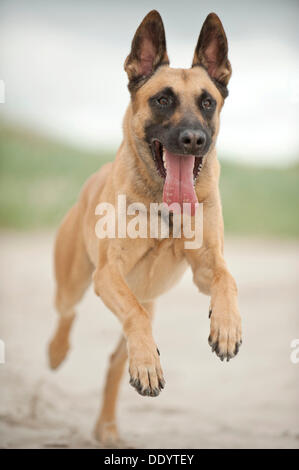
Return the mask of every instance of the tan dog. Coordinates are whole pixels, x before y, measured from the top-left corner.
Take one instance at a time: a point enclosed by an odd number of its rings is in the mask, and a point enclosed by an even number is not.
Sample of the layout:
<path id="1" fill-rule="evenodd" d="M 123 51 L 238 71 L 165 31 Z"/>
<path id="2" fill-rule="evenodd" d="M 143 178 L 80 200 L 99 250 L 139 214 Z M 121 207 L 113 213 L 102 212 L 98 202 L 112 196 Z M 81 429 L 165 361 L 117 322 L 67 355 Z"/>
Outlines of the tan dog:
<path id="1" fill-rule="evenodd" d="M 114 162 L 104 166 L 87 181 L 76 204 L 65 217 L 57 236 L 55 254 L 55 263 L 57 286 L 56 306 L 60 316 L 58 327 L 49 349 L 51 368 L 57 368 L 65 357 L 69 348 L 69 334 L 75 314 L 74 308 L 93 279 L 95 292 L 119 319 L 122 326 L 122 336 L 115 351 L 111 356 L 101 412 L 95 431 L 97 438 L 105 444 L 113 444 L 118 437 L 115 416 L 117 394 L 127 357 L 129 361 L 130 384 L 143 396 L 157 396 L 165 384 L 158 350 L 152 334 L 152 318 L 155 299 L 175 284 L 189 264 L 193 271 L 195 284 L 201 292 L 211 297 L 211 326 L 209 344 L 219 357 L 228 360 L 237 354 L 241 341 L 241 320 L 237 303 L 237 288 L 223 257 L 223 224 L 221 204 L 218 187 L 219 169 L 215 148 L 219 125 L 219 115 L 227 95 L 227 85 L 232 72 L 227 56 L 227 40 L 221 23 L 216 14 L 210 14 L 203 25 L 190 69 L 174 69 L 169 67 L 163 23 L 158 12 L 152 11 L 145 17 L 134 37 L 131 51 L 125 62 L 125 69 L 128 75 L 131 101 L 124 118 L 124 138 Z M 197 249 L 185 249 L 184 238 L 169 237 L 165 239 L 153 238 L 98 238 L 95 233 L 96 217 L 95 208 L 101 201 L 115 205 L 118 194 L 126 195 L 128 202 L 141 202 L 148 208 L 151 203 L 182 204 L 189 201 L 193 215 L 196 202 L 203 203 L 204 218 L 202 247 Z"/>

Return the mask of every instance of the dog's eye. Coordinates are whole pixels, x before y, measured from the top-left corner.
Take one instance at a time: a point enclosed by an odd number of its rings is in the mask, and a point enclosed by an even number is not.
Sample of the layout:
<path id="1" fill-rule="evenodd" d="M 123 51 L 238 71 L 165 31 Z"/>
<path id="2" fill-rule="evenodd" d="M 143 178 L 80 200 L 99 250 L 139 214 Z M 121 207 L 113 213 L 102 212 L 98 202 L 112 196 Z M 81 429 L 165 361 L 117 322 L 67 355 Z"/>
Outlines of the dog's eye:
<path id="1" fill-rule="evenodd" d="M 158 98 L 157 97 L 157 102 L 160 106 L 164 107 L 169 105 L 171 102 L 171 98 L 163 96 L 162 96 Z"/>
<path id="2" fill-rule="evenodd" d="M 202 106 L 204 109 L 209 110 L 212 108 L 213 104 L 211 99 L 207 98 L 205 98 L 202 102 Z"/>

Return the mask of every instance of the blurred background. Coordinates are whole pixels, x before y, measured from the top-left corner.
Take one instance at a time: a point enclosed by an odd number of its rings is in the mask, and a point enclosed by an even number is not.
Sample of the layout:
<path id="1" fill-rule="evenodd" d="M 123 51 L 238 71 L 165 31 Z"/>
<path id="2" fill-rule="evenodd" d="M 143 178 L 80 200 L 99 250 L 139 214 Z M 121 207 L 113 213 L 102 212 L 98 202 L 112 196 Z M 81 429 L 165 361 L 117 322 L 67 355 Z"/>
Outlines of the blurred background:
<path id="1" fill-rule="evenodd" d="M 202 23 L 209 12 L 215 10 L 222 19 L 228 38 L 233 73 L 229 88 L 231 93 L 224 106 L 218 146 L 220 159 L 223 164 L 221 185 L 227 232 L 273 236 L 299 236 L 299 220 L 295 216 L 298 200 L 299 109 L 298 2 L 294 0 L 283 2 L 276 0 L 249 3 L 233 1 L 185 1 L 183 6 L 175 2 L 132 1 L 125 4 L 115 0 L 107 4 L 97 0 L 75 1 L 1 0 L 0 5 L 0 77 L 5 83 L 5 103 L 0 104 L 1 122 L 1 166 L 0 221 L 2 226 L 21 228 L 34 228 L 55 225 L 75 198 L 83 181 L 105 161 L 113 158 L 122 137 L 122 118 L 128 102 L 127 79 L 123 66 L 135 30 L 146 13 L 153 8 L 158 8 L 164 20 L 171 64 L 175 67 L 189 67 Z"/>
<path id="2" fill-rule="evenodd" d="M 248 339 L 242 358 L 224 371 L 207 348 L 208 327 L 206 315 L 198 316 L 198 309 L 208 310 L 208 299 L 197 295 L 189 272 L 174 294 L 168 294 L 160 300 L 165 312 L 163 320 L 157 320 L 157 330 L 164 345 L 173 395 L 161 399 L 157 407 L 125 391 L 127 399 L 122 420 L 125 429 L 133 411 L 146 422 L 141 429 L 147 440 L 131 429 L 128 437 L 140 446 L 197 447 L 259 447 L 299 447 L 298 407 L 298 367 L 289 362 L 289 342 L 299 336 L 298 308 L 299 166 L 299 29 L 299 3 L 295 0 L 253 0 L 249 2 L 206 0 L 123 1 L 77 0 L 0 0 L 0 175 L 1 303 L 0 336 L 7 346 L 7 362 L 0 369 L 0 445 L 5 446 L 94 446 L 89 436 L 107 356 L 119 325 L 96 299 L 86 300 L 93 332 L 79 321 L 73 341 L 78 337 L 78 355 L 56 376 L 46 374 L 45 345 L 56 320 L 51 303 L 54 287 L 52 272 L 52 251 L 54 232 L 65 213 L 76 200 L 82 183 L 106 161 L 113 159 L 122 138 L 122 119 L 129 100 L 126 75 L 123 68 L 135 30 L 148 11 L 158 8 L 164 22 L 171 66 L 189 68 L 202 24 L 209 12 L 215 11 L 222 20 L 228 39 L 233 74 L 229 86 L 230 93 L 223 110 L 217 149 L 222 169 L 221 186 L 228 260 L 238 280 Z M 200 332 L 191 351 L 189 335 L 181 337 L 187 322 Z M 209 399 L 212 390 L 217 396 L 211 406 L 205 404 L 205 415 L 195 406 L 199 396 Z M 174 317 L 180 326 L 170 342 L 167 325 Z M 190 373 L 193 367 L 203 372 L 205 386 Z M 183 360 L 171 346 L 179 342 L 184 346 Z M 181 310 L 190 305 L 188 321 L 182 324 Z M 195 408 L 182 407 L 180 398 L 186 395 Z M 165 413 L 165 429 L 160 427 L 159 413 Z M 158 422 L 162 435 L 157 441 L 154 429 Z M 105 317 L 105 329 L 98 315 L 99 308 Z M 180 423 L 180 431 L 173 435 L 174 423 Z M 68 420 L 60 421 L 62 412 L 69 413 Z M 80 426 L 72 422 L 74 409 Z M 233 402 L 235 412 L 225 406 Z M 181 370 L 176 370 L 173 364 L 181 364 Z M 198 425 L 191 420 L 198 415 Z"/>

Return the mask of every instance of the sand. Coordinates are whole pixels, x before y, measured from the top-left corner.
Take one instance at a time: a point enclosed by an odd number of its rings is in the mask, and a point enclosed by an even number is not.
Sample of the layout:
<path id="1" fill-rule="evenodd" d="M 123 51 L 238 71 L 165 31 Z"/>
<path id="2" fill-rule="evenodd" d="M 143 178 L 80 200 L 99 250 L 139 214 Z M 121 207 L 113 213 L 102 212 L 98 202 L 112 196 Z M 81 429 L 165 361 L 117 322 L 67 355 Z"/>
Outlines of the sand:
<path id="1" fill-rule="evenodd" d="M 244 342 L 238 357 L 228 363 L 222 363 L 210 350 L 207 340 L 209 332 L 208 309 L 209 299 L 197 292 L 189 271 L 179 285 L 158 300 L 154 330 L 167 383 L 164 392 L 157 398 L 142 398 L 128 385 L 128 373 L 123 379 L 118 415 L 121 434 L 126 446 L 138 448 L 299 448 L 299 365 L 290 361 L 292 340 L 299 337 L 298 290 L 299 242 L 229 239 L 226 243 L 226 259 L 239 284 L 241 313 L 243 317 Z M 92 438 L 92 431 L 98 411 L 108 358 L 117 340 L 120 329 L 118 322 L 90 289 L 78 308 L 78 315 L 72 335 L 72 351 L 59 371 L 53 372 L 47 368 L 46 346 L 55 326 L 56 316 L 53 306 L 52 233 L 21 234 L 2 232 L 0 236 L 1 284 L 0 338 L 6 343 L 6 363 L 0 365 L 0 448 L 93 448 L 101 446 Z"/>

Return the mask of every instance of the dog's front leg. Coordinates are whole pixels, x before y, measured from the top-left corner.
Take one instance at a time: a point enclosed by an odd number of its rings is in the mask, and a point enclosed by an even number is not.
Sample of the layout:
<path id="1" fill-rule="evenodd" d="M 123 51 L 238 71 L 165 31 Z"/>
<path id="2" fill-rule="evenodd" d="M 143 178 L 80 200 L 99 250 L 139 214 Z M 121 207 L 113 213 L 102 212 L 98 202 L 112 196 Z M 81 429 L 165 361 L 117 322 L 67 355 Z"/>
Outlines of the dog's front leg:
<path id="1" fill-rule="evenodd" d="M 94 286 L 96 294 L 100 296 L 108 308 L 113 311 L 122 323 L 124 335 L 127 341 L 127 345 L 129 362 L 130 384 L 143 396 L 157 396 L 164 387 L 165 383 L 159 357 L 159 353 L 152 335 L 151 316 L 142 306 L 129 288 L 116 264 L 106 264 L 104 268 L 96 270 L 93 277 L 94 281 Z"/>
<path id="2" fill-rule="evenodd" d="M 192 268 L 194 277 L 194 281 L 201 292 L 211 296 L 210 313 L 210 330 L 209 343 L 212 349 L 222 361 L 226 358 L 228 361 L 236 355 L 242 342 L 242 335 L 241 318 L 238 307 L 236 282 L 228 270 L 219 245 L 214 245 L 210 247 L 204 247 L 197 251 L 193 250 L 187 250 L 186 256 Z"/>

